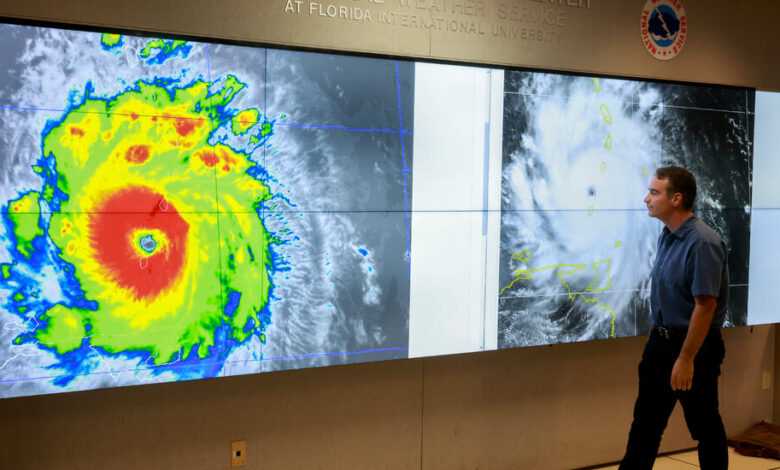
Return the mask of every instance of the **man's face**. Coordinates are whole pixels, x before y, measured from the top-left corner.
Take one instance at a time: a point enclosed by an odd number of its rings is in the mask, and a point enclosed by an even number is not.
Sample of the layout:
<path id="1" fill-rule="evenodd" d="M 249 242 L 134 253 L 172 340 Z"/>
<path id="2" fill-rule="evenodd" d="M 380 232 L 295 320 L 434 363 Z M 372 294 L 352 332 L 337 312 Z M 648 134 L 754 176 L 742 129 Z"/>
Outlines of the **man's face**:
<path id="1" fill-rule="evenodd" d="M 649 216 L 664 221 L 673 213 L 675 205 L 675 196 L 680 193 L 676 193 L 671 199 L 668 195 L 668 185 L 669 183 L 667 179 L 659 179 L 654 175 L 649 186 L 649 191 L 644 200 L 647 207 Z"/>

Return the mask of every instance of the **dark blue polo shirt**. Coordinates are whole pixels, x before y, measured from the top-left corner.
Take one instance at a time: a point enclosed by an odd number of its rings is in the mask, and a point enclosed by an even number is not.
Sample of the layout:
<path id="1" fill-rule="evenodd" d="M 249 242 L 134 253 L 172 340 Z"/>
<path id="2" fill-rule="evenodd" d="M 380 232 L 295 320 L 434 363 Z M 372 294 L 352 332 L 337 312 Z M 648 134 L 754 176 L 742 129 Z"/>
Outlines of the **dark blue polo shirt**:
<path id="1" fill-rule="evenodd" d="M 727 261 L 727 248 L 718 234 L 693 214 L 672 233 L 665 226 L 658 240 L 656 260 L 652 271 L 651 290 L 651 303 L 652 321 L 654 326 L 687 327 L 689 323 L 695 304 L 694 296 L 701 295 L 717 296 L 717 306 L 713 317 L 712 328 L 721 327 L 724 322 L 728 305 L 729 289 L 729 279 Z"/>

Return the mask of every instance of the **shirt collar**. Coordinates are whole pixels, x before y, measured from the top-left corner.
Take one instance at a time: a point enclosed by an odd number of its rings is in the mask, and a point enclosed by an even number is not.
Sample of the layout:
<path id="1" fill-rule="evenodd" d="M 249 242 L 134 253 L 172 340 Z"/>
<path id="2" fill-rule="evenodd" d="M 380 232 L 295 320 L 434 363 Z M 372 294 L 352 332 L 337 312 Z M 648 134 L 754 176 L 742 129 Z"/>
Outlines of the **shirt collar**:
<path id="1" fill-rule="evenodd" d="M 669 232 L 671 231 L 665 225 L 662 232 L 666 235 L 672 235 L 679 239 L 683 239 L 690 232 L 694 229 L 695 222 L 699 218 L 694 214 L 690 215 L 674 232 Z"/>

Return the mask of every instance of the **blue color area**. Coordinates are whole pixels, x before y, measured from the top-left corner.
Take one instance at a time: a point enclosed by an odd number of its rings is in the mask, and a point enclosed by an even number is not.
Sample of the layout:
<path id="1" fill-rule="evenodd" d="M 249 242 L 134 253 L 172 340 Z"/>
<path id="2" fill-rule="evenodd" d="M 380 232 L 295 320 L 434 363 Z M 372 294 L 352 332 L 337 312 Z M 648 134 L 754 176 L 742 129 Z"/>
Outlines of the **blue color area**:
<path id="1" fill-rule="evenodd" d="M 228 293 L 227 300 L 224 310 L 225 316 L 232 317 L 236 310 L 239 304 L 241 297 L 241 293 L 236 291 L 232 291 Z"/>
<path id="2" fill-rule="evenodd" d="M 152 371 L 155 375 L 165 371 L 176 371 L 176 375 L 192 379 L 207 376 L 216 376 L 223 364 L 222 360 L 209 362 L 205 361 L 196 362 L 189 360 L 183 361 L 176 361 L 172 363 L 144 368 L 118 369 L 106 372 L 79 373 L 68 376 L 67 383 L 79 376 L 88 375 L 96 376 L 107 375 L 116 375 L 126 373 L 139 373 Z M 332 356 L 366 354 L 388 352 L 403 352 L 409 349 L 405 347 L 391 347 L 378 349 L 334 352 L 326 352 L 248 360 L 232 361 L 225 361 L 224 364 L 244 364 L 252 362 L 258 362 Z M 47 376 L 0 380 L 0 384 L 11 383 L 30 382 L 42 380 L 56 380 L 65 376 L 59 375 L 49 375 Z M 198 368 L 196 373 L 181 372 L 181 369 Z M 203 369 L 212 374 L 208 375 L 202 374 Z"/>
<path id="3" fill-rule="evenodd" d="M 672 44 L 676 38 L 680 28 L 680 22 L 673 9 L 666 5 L 660 5 L 654 9 L 648 22 L 648 29 L 655 43 L 661 47 L 666 47 Z"/>
<path id="4" fill-rule="evenodd" d="M 145 252 L 150 253 L 154 253 L 157 243 L 154 239 L 152 235 L 146 235 L 139 240 L 139 245 Z"/>
<path id="5" fill-rule="evenodd" d="M 362 248 L 358 249 L 358 251 L 361 255 L 365 257 L 369 255 L 368 251 Z"/>

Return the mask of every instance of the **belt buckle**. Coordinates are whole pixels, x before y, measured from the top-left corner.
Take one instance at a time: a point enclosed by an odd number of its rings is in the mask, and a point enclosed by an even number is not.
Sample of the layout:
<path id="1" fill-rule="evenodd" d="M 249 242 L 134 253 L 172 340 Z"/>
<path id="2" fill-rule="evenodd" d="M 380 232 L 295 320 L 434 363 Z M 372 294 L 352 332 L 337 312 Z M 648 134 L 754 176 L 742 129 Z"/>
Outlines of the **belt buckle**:
<path id="1" fill-rule="evenodd" d="M 661 337 L 667 340 L 671 340 L 671 332 L 668 328 L 661 326 L 657 328 L 658 332 Z"/>

